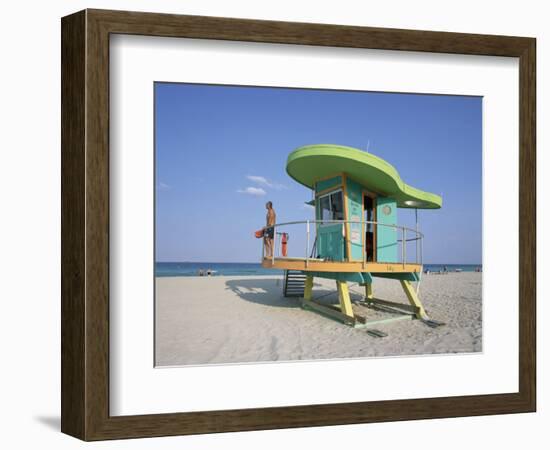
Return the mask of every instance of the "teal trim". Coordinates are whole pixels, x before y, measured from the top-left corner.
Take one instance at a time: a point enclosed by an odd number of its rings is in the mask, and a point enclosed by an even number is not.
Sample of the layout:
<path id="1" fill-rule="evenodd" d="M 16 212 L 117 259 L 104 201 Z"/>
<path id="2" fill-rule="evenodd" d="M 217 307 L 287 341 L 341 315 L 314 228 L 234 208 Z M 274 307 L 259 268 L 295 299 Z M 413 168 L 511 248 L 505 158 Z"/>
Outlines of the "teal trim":
<path id="1" fill-rule="evenodd" d="M 386 278 L 390 279 L 403 280 L 414 282 L 416 282 L 420 280 L 420 274 L 413 272 L 407 272 L 405 273 L 372 273 L 372 277 Z"/>
<path id="2" fill-rule="evenodd" d="M 330 279 L 340 281 L 345 281 L 359 283 L 359 284 L 372 283 L 372 277 L 370 273 L 363 272 L 351 273 L 329 272 L 315 272 L 305 271 L 305 275 L 310 275 L 314 277 Z"/>
<path id="3" fill-rule="evenodd" d="M 335 176 L 337 177 L 330 178 L 325 180 L 319 181 L 315 183 L 315 188 L 316 194 L 322 191 L 329 189 L 333 187 L 340 187 L 342 184 L 342 177 L 340 176 Z"/>

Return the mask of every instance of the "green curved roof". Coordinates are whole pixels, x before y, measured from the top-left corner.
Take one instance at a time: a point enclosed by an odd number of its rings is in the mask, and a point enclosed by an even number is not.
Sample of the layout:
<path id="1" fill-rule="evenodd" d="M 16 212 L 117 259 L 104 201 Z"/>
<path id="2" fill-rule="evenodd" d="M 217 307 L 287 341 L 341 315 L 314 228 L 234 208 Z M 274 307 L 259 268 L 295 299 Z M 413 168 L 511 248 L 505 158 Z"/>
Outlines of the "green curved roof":
<path id="1" fill-rule="evenodd" d="M 442 198 L 438 195 L 420 190 L 406 184 L 400 177 L 396 169 L 390 164 L 375 155 L 350 147 L 326 144 L 303 146 L 288 154 L 286 170 L 290 177 L 301 184 L 312 189 L 317 180 L 341 173 L 345 173 L 368 189 L 380 194 L 397 199 L 397 207 L 406 208 L 434 209 L 442 207 Z"/>

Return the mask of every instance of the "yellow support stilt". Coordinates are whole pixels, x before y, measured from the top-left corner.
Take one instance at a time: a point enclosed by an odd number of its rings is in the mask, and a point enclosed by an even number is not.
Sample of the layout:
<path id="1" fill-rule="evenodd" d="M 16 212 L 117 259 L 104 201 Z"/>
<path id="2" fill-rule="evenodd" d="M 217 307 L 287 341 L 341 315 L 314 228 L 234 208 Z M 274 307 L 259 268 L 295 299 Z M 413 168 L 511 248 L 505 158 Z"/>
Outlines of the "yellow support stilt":
<path id="1" fill-rule="evenodd" d="M 414 289 L 410 281 L 406 280 L 399 280 L 411 305 L 418 308 L 416 315 L 417 319 L 429 320 L 429 317 L 425 311 L 423 306 Z"/>
<path id="2" fill-rule="evenodd" d="M 336 281 L 337 284 L 338 296 L 342 313 L 352 318 L 354 317 L 354 315 L 349 294 L 348 286 L 346 281 Z"/>
<path id="3" fill-rule="evenodd" d="M 367 300 L 371 300 L 373 299 L 373 295 L 372 284 L 370 283 L 366 283 L 365 286 L 365 295 Z"/>
<path id="4" fill-rule="evenodd" d="M 312 298 L 313 280 L 313 276 L 307 274 L 305 282 L 304 297 L 305 300 L 311 300 Z"/>

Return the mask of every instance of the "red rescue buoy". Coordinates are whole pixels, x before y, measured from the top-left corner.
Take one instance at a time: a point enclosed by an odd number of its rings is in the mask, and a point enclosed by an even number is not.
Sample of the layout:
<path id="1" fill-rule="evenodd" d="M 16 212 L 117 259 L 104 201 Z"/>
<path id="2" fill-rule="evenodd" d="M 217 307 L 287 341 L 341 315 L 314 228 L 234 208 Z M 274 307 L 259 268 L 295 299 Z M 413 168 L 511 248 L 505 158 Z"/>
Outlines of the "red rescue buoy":
<path id="1" fill-rule="evenodd" d="M 289 239 L 288 233 L 282 233 L 281 240 L 281 253 L 283 257 L 286 257 L 287 255 L 287 249 L 288 237 Z"/>

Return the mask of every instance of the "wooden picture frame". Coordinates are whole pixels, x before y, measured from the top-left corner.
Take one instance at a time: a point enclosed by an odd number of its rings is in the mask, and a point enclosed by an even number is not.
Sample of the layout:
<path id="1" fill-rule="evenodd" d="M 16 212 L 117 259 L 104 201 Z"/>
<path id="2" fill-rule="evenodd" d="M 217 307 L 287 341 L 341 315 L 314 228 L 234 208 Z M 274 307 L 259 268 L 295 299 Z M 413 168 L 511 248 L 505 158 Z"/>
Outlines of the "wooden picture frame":
<path id="1" fill-rule="evenodd" d="M 86 10 L 62 18 L 62 394 L 61 431 L 84 440 L 96 440 L 299 427 L 527 412 L 536 411 L 536 164 L 535 81 L 536 39 L 528 38 L 344 26 L 99 10 Z M 519 392 L 498 394 L 263 408 L 129 416 L 109 416 L 109 35 L 118 33 L 140 35 L 375 49 L 515 57 L 519 58 L 519 165 L 520 169 L 519 238 Z"/>

